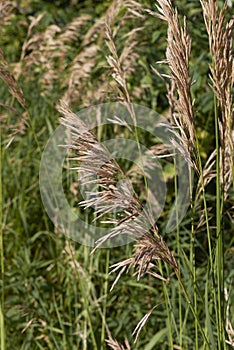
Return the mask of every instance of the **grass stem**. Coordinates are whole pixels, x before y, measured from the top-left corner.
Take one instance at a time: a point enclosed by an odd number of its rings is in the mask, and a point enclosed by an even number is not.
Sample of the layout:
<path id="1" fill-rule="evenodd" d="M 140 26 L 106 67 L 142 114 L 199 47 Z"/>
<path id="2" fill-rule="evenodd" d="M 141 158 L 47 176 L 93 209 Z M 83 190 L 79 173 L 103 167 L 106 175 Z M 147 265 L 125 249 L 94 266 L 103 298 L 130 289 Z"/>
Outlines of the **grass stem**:
<path id="1" fill-rule="evenodd" d="M 104 292 L 103 308 L 102 315 L 102 324 L 101 337 L 101 341 L 102 349 L 106 348 L 105 347 L 105 337 L 106 319 L 106 313 L 107 303 L 108 285 L 109 266 L 110 255 L 110 251 L 109 248 L 106 252 L 106 266 L 105 273 Z"/>
<path id="2" fill-rule="evenodd" d="M 183 333 L 183 324 L 182 307 L 181 288 L 179 284 L 179 321 L 180 327 L 179 342 L 181 349 L 183 346 L 183 337 L 182 339 Z M 176 205 L 176 235 L 177 253 L 179 258 L 181 255 L 180 236 L 179 224 L 178 215 L 178 205 Z M 174 157 L 174 167 L 175 175 L 174 180 L 175 196 L 176 200 L 178 197 L 178 187 L 176 169 L 176 160 Z M 178 259 L 178 269 L 180 273 L 180 259 Z"/>
<path id="3" fill-rule="evenodd" d="M 194 317 L 197 322 L 198 327 L 205 342 L 207 346 L 207 349 L 211 350 L 211 348 L 207 338 L 205 334 L 201 324 L 193 306 L 186 289 L 181 278 L 180 274 L 177 272 L 176 271 L 177 278 L 180 284 L 182 290 L 185 296 L 185 298 Z"/>
<path id="4" fill-rule="evenodd" d="M 223 273 L 223 237 L 221 229 L 222 207 L 222 193 L 220 177 L 220 162 L 219 135 L 218 118 L 217 99 L 215 95 L 214 96 L 215 120 L 215 129 L 216 151 L 216 258 L 215 265 L 217 280 L 217 288 L 218 310 L 217 314 L 218 316 L 217 320 L 218 344 L 218 350 L 225 348 L 224 325 L 223 304 L 224 296 Z"/>
<path id="5" fill-rule="evenodd" d="M 3 190 L 2 179 L 2 162 L 3 158 L 2 143 L 2 130 L 0 127 L 0 249 L 1 269 L 1 297 L 0 316 L 0 320 L 1 332 L 0 330 L 1 338 L 1 350 L 5 350 L 5 330 L 4 309 L 4 272 L 5 274 L 4 267 L 4 257 L 3 236 L 3 193 L 2 188 Z"/>

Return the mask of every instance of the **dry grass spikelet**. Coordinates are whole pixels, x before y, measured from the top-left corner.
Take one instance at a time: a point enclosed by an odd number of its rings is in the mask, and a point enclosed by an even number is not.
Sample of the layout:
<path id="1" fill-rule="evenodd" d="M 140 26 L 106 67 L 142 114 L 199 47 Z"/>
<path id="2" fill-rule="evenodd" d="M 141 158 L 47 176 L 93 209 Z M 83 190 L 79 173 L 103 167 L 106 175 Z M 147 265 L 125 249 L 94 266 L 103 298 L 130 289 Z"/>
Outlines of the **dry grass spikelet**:
<path id="1" fill-rule="evenodd" d="M 170 0 L 159 0 L 157 6 L 158 12 L 147 11 L 151 14 L 167 22 L 168 28 L 168 43 L 166 53 L 166 58 L 167 59 L 156 63 L 161 64 L 165 64 L 169 66 L 170 75 L 160 74 L 156 68 L 153 68 L 153 71 L 162 78 L 169 78 L 170 84 L 167 84 L 168 95 L 167 96 L 171 111 L 171 117 L 172 121 L 177 127 L 181 136 L 181 144 L 175 145 L 185 156 L 188 159 L 193 157 L 193 151 L 195 144 L 194 119 L 193 105 L 190 88 L 192 83 L 189 70 L 189 63 L 191 47 L 191 39 L 187 28 L 186 19 L 184 16 L 183 26 L 180 25 L 178 14 L 176 9 L 174 9 Z M 197 169 L 196 163 L 190 160 L 190 163 Z"/>
<path id="2" fill-rule="evenodd" d="M 109 89 L 109 84 L 106 79 L 106 73 L 99 78 L 100 82 L 101 83 L 95 82 L 96 85 L 94 90 L 88 89 L 88 93 L 84 87 L 91 77 L 92 71 L 97 64 L 98 52 L 102 43 L 103 43 L 105 34 L 105 26 L 106 18 L 111 17 L 114 22 L 123 4 L 122 0 L 117 1 L 113 1 L 102 16 L 98 19 L 96 21 L 86 33 L 82 42 L 80 52 L 76 55 L 68 69 L 68 74 L 63 83 L 63 86 L 67 88 L 62 98 L 65 101 L 69 104 L 79 101 L 82 106 L 87 106 L 96 101 L 100 103 Z"/>
<path id="3" fill-rule="evenodd" d="M 106 19 L 106 43 L 108 47 L 110 54 L 106 56 L 107 61 L 112 71 L 112 76 L 117 83 L 116 88 L 118 92 L 118 96 L 119 100 L 129 103 L 131 102 L 130 95 L 128 91 L 127 82 L 127 77 L 134 71 L 139 54 L 138 54 L 136 49 L 139 44 L 137 37 L 138 32 L 142 30 L 142 27 L 136 27 L 121 39 L 125 39 L 124 46 L 121 53 L 119 54 L 117 49 L 115 40 L 121 25 L 115 27 L 115 29 L 112 28 L 114 23 L 115 17 L 112 10 L 108 15 Z M 124 4 L 126 11 L 125 15 L 122 20 L 123 24 L 126 18 L 133 18 L 139 17 L 140 19 L 144 19 L 143 10 L 142 5 L 134 1 L 125 1 Z M 132 114 L 133 119 L 136 118 Z"/>
<path id="4" fill-rule="evenodd" d="M 135 335 L 134 345 L 136 343 L 142 329 L 145 325 L 151 315 L 153 311 L 156 307 L 155 305 L 140 321 L 135 328 L 133 332 L 133 335 Z"/>
<path id="5" fill-rule="evenodd" d="M 177 271 L 177 264 L 172 254 L 164 241 L 159 235 L 158 230 L 151 212 L 148 208 L 143 206 L 137 195 L 133 189 L 129 180 L 125 178 L 124 173 L 117 163 L 112 159 L 105 148 L 98 142 L 93 134 L 80 118 L 76 115 L 64 101 L 60 101 L 58 108 L 59 112 L 63 115 L 61 122 L 67 129 L 70 133 L 70 139 L 68 147 L 74 152 L 74 156 L 69 158 L 77 163 L 75 168 L 79 173 L 81 186 L 89 184 L 97 184 L 100 190 L 89 193 L 89 198 L 79 203 L 86 209 L 91 207 L 95 208 L 95 220 L 102 218 L 102 223 L 114 225 L 106 235 L 97 240 L 94 251 L 104 243 L 114 237 L 129 236 L 136 241 L 135 252 L 132 258 L 115 265 L 115 271 L 124 267 L 123 272 L 130 267 L 135 267 L 139 278 L 144 274 L 149 271 L 158 260 L 162 260 Z M 117 210 L 119 214 L 115 217 L 108 216 Z M 149 272 L 155 277 L 160 277 L 151 271 Z"/>
<path id="6" fill-rule="evenodd" d="M 120 10 L 123 5 L 123 0 L 115 0 L 110 3 L 110 5 L 106 11 L 101 17 L 97 19 L 93 25 L 87 32 L 85 36 L 82 44 L 85 46 L 92 43 L 98 39 L 98 44 L 99 44 L 104 40 L 105 36 L 105 26 L 106 20 L 107 18 L 111 18 L 111 22 L 115 20 Z"/>
<path id="7" fill-rule="evenodd" d="M 126 21 L 132 20 L 137 17 L 142 21 L 144 18 L 142 5 L 134 1 L 126 1 L 118 0 L 111 3 L 104 14 L 99 18 L 95 22 L 87 32 L 81 44 L 81 48 L 69 67 L 67 76 L 64 81 L 63 86 L 67 88 L 62 98 L 70 104 L 79 101 L 82 107 L 87 106 L 95 102 L 99 103 L 105 101 L 109 98 L 113 101 L 116 97 L 116 83 L 107 79 L 107 72 L 102 73 L 101 68 L 107 67 L 100 67 L 100 77 L 92 81 L 93 89 L 85 89 L 86 86 L 92 78 L 93 68 L 95 68 L 103 50 L 102 46 L 105 40 L 110 52 L 107 58 L 108 63 L 112 71 L 112 75 L 117 83 L 118 94 L 117 98 L 122 101 L 126 101 L 126 83 L 124 95 L 121 92 L 121 86 L 118 90 L 118 85 L 123 85 L 126 80 L 126 76 L 130 75 L 134 71 L 138 56 L 136 48 L 138 44 L 137 34 L 141 28 L 136 28 L 118 40 L 125 40 L 123 48 L 120 54 L 116 56 L 117 50 L 114 42 L 116 37 Z M 121 9 L 124 9 L 124 14 L 119 16 Z M 129 95 L 127 100 L 130 101 Z"/>
<path id="8" fill-rule="evenodd" d="M 36 27 L 38 25 L 45 15 L 45 13 L 42 13 L 36 17 L 31 16 L 30 19 L 30 23 L 27 30 L 27 36 L 22 46 L 21 53 L 20 61 L 21 61 L 25 58 L 27 49 L 30 49 L 30 45 L 34 42 L 37 41 L 37 37 L 33 38 L 33 36 L 32 32 L 35 26 Z"/>
<path id="9" fill-rule="evenodd" d="M 110 336 L 109 337 L 106 341 L 109 347 L 114 350 L 131 350 L 130 344 L 129 343 L 127 339 L 125 339 L 125 346 L 122 345 Z"/>
<path id="10" fill-rule="evenodd" d="M 7 130 L 8 136 L 10 139 L 7 144 L 7 148 L 14 139 L 17 134 L 24 134 L 25 130 L 28 125 L 28 114 L 26 110 L 26 103 L 24 95 L 22 89 L 18 85 L 12 73 L 9 65 L 5 57 L 1 48 L 0 49 L 0 77 L 6 84 L 10 93 L 20 104 L 23 107 L 24 111 L 23 113 L 18 111 L 17 109 L 7 104 L 2 103 L 0 105 L 6 111 L 0 115 L 1 124 L 1 128 Z M 12 124 L 8 124 L 9 116 L 9 112 L 18 118 L 17 119 L 16 123 Z"/>
<path id="11" fill-rule="evenodd" d="M 69 23 L 64 27 L 60 35 L 59 36 L 59 41 L 60 39 L 63 43 L 67 42 L 71 43 L 70 42 L 77 40 L 78 35 L 79 37 L 79 32 L 80 28 L 87 24 L 87 23 L 91 18 L 91 16 L 87 14 L 84 14 L 80 16 L 75 18 Z"/>
<path id="12" fill-rule="evenodd" d="M 157 261 L 161 260 L 168 264 L 177 272 L 178 270 L 177 262 L 162 237 L 157 237 L 154 232 L 149 233 L 145 232 L 141 237 L 136 240 L 135 251 L 132 257 L 111 266 L 112 269 L 110 273 L 114 272 L 119 271 L 117 276 L 112 285 L 111 289 L 112 291 L 114 287 L 123 273 L 127 273 L 132 268 L 134 268 L 138 280 L 146 274 L 148 274 L 167 283 L 169 281 L 163 277 L 159 274 L 154 271 L 157 269 Z"/>
<path id="13" fill-rule="evenodd" d="M 41 72 L 39 80 L 44 90 L 44 94 L 52 87 L 55 80 L 58 79 L 59 73 L 65 68 L 66 62 L 65 58 L 67 51 L 67 46 L 62 41 L 58 39 L 58 34 L 61 33 L 61 28 L 57 25 L 51 24 L 53 25 L 48 26 L 44 32 L 39 32 L 33 33 L 33 29 L 37 26 L 45 15 L 46 14 L 42 13 L 36 17 L 30 17 L 31 22 L 28 28 L 27 37 L 22 47 L 21 56 L 19 64 L 16 68 L 18 75 L 23 74 L 27 77 L 31 71 L 37 70 L 40 66 Z M 58 61 L 57 64 L 54 62 Z"/>
<path id="14" fill-rule="evenodd" d="M 0 25 L 1 27 L 7 24 L 12 15 L 12 10 L 16 7 L 16 3 L 15 1 L 1 0 L 0 5 Z"/>
<path id="15" fill-rule="evenodd" d="M 219 13 L 218 4 L 216 0 L 201 0 L 204 18 L 209 38 L 209 44 L 214 64 L 210 65 L 212 88 L 220 106 L 221 113 L 219 116 L 220 151 L 220 170 L 221 168 L 220 180 L 223 188 L 224 198 L 227 198 L 228 191 L 233 181 L 233 177 L 234 147 L 233 148 L 234 140 L 233 134 L 234 122 L 234 112 L 232 96 L 232 92 L 234 80 L 234 63 L 232 51 L 233 41 L 234 18 L 232 18 L 225 24 L 225 20 L 226 4 Z"/>
<path id="16" fill-rule="evenodd" d="M 2 49 L 0 47 L 0 78 L 5 82 L 8 87 L 10 93 L 16 98 L 23 108 L 25 108 L 26 105 L 25 100 L 22 89 L 20 88 L 19 88 L 13 75 L 11 74 L 9 65 L 5 57 Z"/>
<path id="17" fill-rule="evenodd" d="M 128 91 L 127 82 L 127 77 L 134 71 L 138 56 L 140 55 L 135 50 L 138 44 L 136 37 L 137 33 L 143 28 L 137 28 L 130 32 L 126 38 L 125 44 L 123 49 L 120 55 L 117 53 L 117 49 L 115 43 L 115 39 L 114 34 L 112 31 L 111 26 L 109 21 L 107 21 L 106 26 L 106 34 L 107 40 L 106 42 L 110 52 L 110 55 L 106 56 L 107 61 L 112 71 L 112 76 L 117 83 L 117 88 L 120 100 L 129 103 L 131 102 L 130 96 Z"/>
<path id="18" fill-rule="evenodd" d="M 96 64 L 97 54 L 99 47 L 94 44 L 83 48 L 83 50 L 74 58 L 70 67 L 68 71 L 68 79 L 66 79 L 63 85 L 67 86 L 67 89 L 62 99 L 66 101 L 67 103 L 71 103 L 77 99 L 81 95 L 83 91 L 83 85 L 89 78 L 93 68 Z"/>
<path id="19" fill-rule="evenodd" d="M 40 66 L 42 70 L 40 81 L 45 90 L 45 91 L 50 90 L 54 83 L 54 82 L 58 80 L 61 74 L 67 67 L 67 54 L 69 50 L 69 45 L 77 39 L 81 27 L 87 24 L 87 22 L 90 18 L 90 15 L 84 14 L 76 18 L 65 26 L 63 27 L 53 24 L 48 26 L 44 32 L 39 32 L 33 33 L 33 31 L 46 14 L 42 13 L 36 17 L 30 17 L 31 22 L 28 28 L 27 37 L 22 47 L 20 63 L 16 68 L 18 75 L 23 73 L 26 75 L 30 68 L 34 70 L 36 67 Z M 75 58 L 72 68 L 82 71 L 86 67 L 73 67 L 78 62 Z M 23 71 L 23 62 L 26 63 L 27 72 Z"/>

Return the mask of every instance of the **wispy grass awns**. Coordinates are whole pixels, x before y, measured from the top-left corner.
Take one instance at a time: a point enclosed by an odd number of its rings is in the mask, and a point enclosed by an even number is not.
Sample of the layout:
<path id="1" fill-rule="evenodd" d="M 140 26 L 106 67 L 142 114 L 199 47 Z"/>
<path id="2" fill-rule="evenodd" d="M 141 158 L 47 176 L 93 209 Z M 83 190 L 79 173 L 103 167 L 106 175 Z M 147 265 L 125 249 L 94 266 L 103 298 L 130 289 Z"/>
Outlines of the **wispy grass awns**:
<path id="1" fill-rule="evenodd" d="M 100 2 L 94 1 L 64 1 L 4 1 L 0 1 L 0 131 L 1 135 L 0 224 L 1 297 L 0 320 L 1 349 L 85 349 L 104 350 L 108 348 L 116 350 L 142 349 L 227 350 L 234 347 L 233 235 L 234 209 L 233 146 L 234 142 L 233 107 L 233 34 L 232 1 L 205 0 L 190 2 L 183 0 L 160 0 L 153 4 L 146 0 L 117 0 Z M 66 193 L 76 212 L 94 225 L 108 227 L 108 233 L 97 241 L 92 253 L 89 248 L 70 241 L 52 225 L 41 204 L 38 183 L 38 169 L 45 144 L 58 123 L 58 112 L 68 135 L 69 158 L 63 171 Z M 190 193 L 191 205 L 184 219 L 174 232 L 168 233 L 166 229 L 167 218 L 178 189 L 175 161 L 163 145 L 137 128 L 137 117 L 131 103 L 142 104 L 163 114 L 171 126 L 174 147 L 194 169 L 194 188 Z M 160 159 L 168 188 L 164 210 L 156 224 L 150 207 L 145 206 L 147 187 L 147 179 L 136 166 L 111 158 L 101 140 L 127 136 L 149 148 L 149 155 Z M 110 101 L 124 103 L 133 122 L 131 126 L 116 115 L 109 115 L 113 128 L 98 127 L 95 131 L 74 112 L 88 106 Z M 99 249 L 116 237 L 132 237 L 133 244 L 109 249 Z M 83 199 L 78 190 L 77 171 L 81 186 L 96 189 Z M 143 156 L 139 148 L 139 160 Z M 100 123 L 102 116 L 96 115 Z"/>
<path id="2" fill-rule="evenodd" d="M 151 212 L 143 206 L 136 193 L 132 194 L 132 188 L 129 181 L 119 182 L 120 176 L 123 175 L 123 171 L 116 162 L 110 160 L 107 151 L 98 142 L 88 128 L 78 116 L 74 114 L 65 102 L 61 101 L 58 107 L 59 112 L 63 114 L 61 122 L 71 133 L 72 142 L 67 146 L 74 151 L 74 156 L 69 159 L 77 161 L 77 170 L 81 176 L 80 179 L 82 186 L 89 184 L 95 184 L 99 186 L 98 192 L 91 193 L 90 198 L 79 203 L 86 209 L 91 207 L 95 208 L 95 220 L 102 219 L 108 214 L 114 214 L 117 208 L 122 208 L 117 218 L 114 216 L 102 221 L 106 224 L 110 223 L 114 224 L 114 228 L 110 230 L 110 233 L 98 240 L 96 245 L 95 250 L 103 244 L 107 240 L 120 235 L 130 235 L 136 242 L 136 251 L 134 258 L 120 263 L 116 269 L 122 267 L 122 274 L 127 266 L 137 266 L 138 270 L 138 278 L 147 271 L 152 261 L 161 259 L 177 270 L 177 265 L 174 258 L 166 244 L 159 235 L 157 226 L 154 223 L 154 219 Z M 150 234 L 148 231 L 148 226 L 150 229 Z"/>

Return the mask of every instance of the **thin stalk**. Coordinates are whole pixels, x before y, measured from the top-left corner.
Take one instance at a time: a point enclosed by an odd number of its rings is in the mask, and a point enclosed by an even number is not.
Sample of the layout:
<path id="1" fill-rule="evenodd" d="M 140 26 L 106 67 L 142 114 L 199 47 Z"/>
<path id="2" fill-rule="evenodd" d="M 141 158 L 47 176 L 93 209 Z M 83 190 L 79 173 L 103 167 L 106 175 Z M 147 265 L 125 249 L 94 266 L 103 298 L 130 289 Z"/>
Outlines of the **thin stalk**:
<path id="1" fill-rule="evenodd" d="M 84 333 L 86 333 L 86 329 L 87 325 L 86 324 L 86 318 L 88 323 L 91 335 L 92 342 L 93 348 L 94 350 L 98 350 L 97 342 L 95 336 L 91 319 L 91 317 L 89 309 L 87 297 L 87 293 L 86 286 L 84 286 L 85 278 L 82 278 L 82 276 L 78 268 L 76 268 L 75 271 L 77 275 L 77 279 L 79 282 L 80 289 L 83 300 L 84 306 L 86 313 L 86 317 L 84 321 L 85 329 L 84 328 Z M 72 249 L 70 249 L 73 262 L 75 267 L 76 260 Z M 85 248 L 87 248 L 86 245 Z"/>
<path id="2" fill-rule="evenodd" d="M 201 184 L 203 197 L 203 201 L 205 213 L 207 236 L 208 242 L 209 256 L 209 260 L 211 271 L 213 271 L 213 266 L 212 251 L 211 236 L 209 224 L 208 213 L 206 198 L 205 193 L 205 187 L 204 182 L 202 165 L 200 153 L 199 149 L 199 145 L 197 137 L 195 137 L 196 141 L 196 152 L 198 159 L 199 174 L 201 179 Z"/>
<path id="3" fill-rule="evenodd" d="M 183 324 L 182 307 L 182 303 L 181 288 L 179 284 L 179 317 L 180 331 L 179 340 L 180 348 L 184 347 L 183 346 Z M 180 237 L 180 233 L 178 221 L 178 207 L 176 204 L 176 235 L 177 253 L 179 258 L 181 255 Z M 174 157 L 174 165 L 175 175 L 174 179 L 175 195 L 175 199 L 179 198 L 178 197 L 178 188 L 176 170 L 176 160 Z M 178 259 L 178 270 L 180 273 L 180 259 Z"/>
<path id="4" fill-rule="evenodd" d="M 205 310 L 207 313 L 206 315 L 208 319 L 207 322 L 209 330 L 209 341 L 211 345 L 210 345 L 212 350 L 217 348 L 216 347 L 216 346 L 212 329 L 211 322 L 210 311 L 208 314 L 207 309 L 209 312 L 209 308 L 212 307 L 208 294 L 204 296 L 201 292 L 198 284 L 196 280 L 196 283 L 194 287 L 196 292 L 197 296 L 203 305 L 205 305 Z M 191 268 L 190 263 L 185 252 L 182 251 L 187 267 L 188 268 L 191 275 L 193 278 L 193 271 Z M 210 271 L 208 267 L 207 270 L 207 280 L 210 281 Z M 209 283 L 206 283 L 205 289 L 206 287 L 206 292 L 212 288 L 213 287 L 209 287 Z M 207 349 L 206 348 L 206 343 L 204 343 L 203 346 L 203 350 Z M 198 320 L 196 319 L 195 319 L 197 323 L 198 325 Z M 213 284 L 213 279 L 211 281 Z M 201 349 L 199 346 L 199 350 Z"/>
<path id="5" fill-rule="evenodd" d="M 218 308 L 218 324 L 217 322 L 218 330 L 218 348 L 219 350 L 223 349 L 225 342 L 223 329 L 224 331 L 223 318 L 223 303 L 224 297 L 223 290 L 224 292 L 223 277 L 223 238 L 221 230 L 222 206 L 221 201 L 222 203 L 222 198 L 220 176 L 220 165 L 219 142 L 219 137 L 218 118 L 217 103 L 216 96 L 214 96 L 215 120 L 215 127 L 216 149 L 216 238 L 217 242 L 216 249 L 216 264 L 215 264 L 217 279 L 217 284 L 218 292 L 217 290 Z"/>
<path id="6" fill-rule="evenodd" d="M 209 224 L 208 212 L 207 205 L 205 189 L 203 174 L 202 164 L 201 159 L 199 148 L 199 144 L 196 136 L 195 134 L 196 140 L 196 151 L 198 162 L 199 173 L 200 173 L 202 191 L 204 208 L 207 234 L 208 245 L 209 255 L 209 259 L 210 271 L 212 278 L 213 286 L 215 285 L 214 276 L 214 269 L 213 256 L 211 238 L 211 234 Z M 216 291 L 214 286 L 212 289 L 215 307 L 215 310 L 217 311 Z M 216 313 L 216 324 L 218 324 L 218 316 L 217 312 Z"/>
<path id="7" fill-rule="evenodd" d="M 4 272 L 5 274 L 4 267 L 4 256 L 3 235 L 3 229 L 2 231 L 3 225 L 2 227 L 3 219 L 3 205 L 2 176 L 2 131 L 0 127 L 0 249 L 1 269 L 1 294 L 0 315 L 0 320 L 1 332 L 0 330 L 1 338 L 1 350 L 5 350 L 5 330 L 4 309 Z"/>
<path id="8" fill-rule="evenodd" d="M 173 337 L 171 321 L 171 306 L 167 290 L 167 287 L 164 281 L 163 284 L 163 288 L 164 296 L 166 303 L 165 301 L 167 315 L 167 319 L 168 335 L 170 347 L 170 349 L 174 350 L 173 341 Z"/>
<path id="9" fill-rule="evenodd" d="M 165 282 L 163 282 L 163 292 L 165 301 L 167 317 L 167 321 L 168 333 L 167 332 L 169 342 L 169 346 L 171 350 L 175 349 L 174 348 L 173 343 L 173 335 L 171 321 L 171 311 L 172 309 L 170 300 L 167 289 L 167 286 Z M 161 275 L 163 276 L 162 265 L 160 260 L 159 262 L 159 270 Z"/>
<path id="10" fill-rule="evenodd" d="M 108 292 L 108 288 L 109 264 L 110 254 L 110 250 L 108 249 L 106 253 L 106 268 L 105 275 L 104 292 L 103 308 L 102 317 L 102 322 L 101 339 L 101 343 L 102 349 L 104 349 L 105 341 L 105 335 L 106 321 L 105 317 L 106 317 L 107 296 Z"/>
<path id="11" fill-rule="evenodd" d="M 63 343 L 62 346 L 63 350 L 67 350 L 66 334 L 65 331 L 64 327 L 59 310 L 57 304 L 54 292 L 53 290 L 53 301 L 59 324 L 62 331 L 62 340 L 63 338 L 62 343 Z M 61 305 L 63 305 L 63 301 L 61 300 Z M 62 300 L 62 295 L 60 295 L 60 297 Z"/>
<path id="12" fill-rule="evenodd" d="M 207 338 L 201 325 L 197 315 L 193 306 L 190 299 L 186 289 L 183 283 L 180 275 L 179 272 L 176 271 L 176 275 L 181 287 L 183 292 L 185 296 L 186 301 L 188 304 L 191 311 L 192 312 L 195 319 L 197 321 L 198 327 L 207 346 L 209 350 L 211 350 L 211 348 Z"/>
<path id="13" fill-rule="evenodd" d="M 86 286 L 84 286 L 84 281 L 87 285 L 87 281 L 86 281 L 84 276 L 83 280 L 81 276 L 79 272 L 79 270 L 78 272 L 80 276 L 80 281 L 81 291 L 84 302 L 85 309 L 87 317 L 87 322 L 89 326 L 94 349 L 97 350 L 98 350 L 98 348 L 96 340 L 91 319 L 91 316 L 88 303 L 87 292 Z M 92 269 L 91 263 L 92 265 L 92 259 L 90 262 L 89 255 L 89 251 L 87 246 L 85 244 L 84 249 L 84 266 L 88 266 L 88 260 L 89 262 L 89 268 Z"/>
<path id="14" fill-rule="evenodd" d="M 194 216 L 195 212 L 194 211 L 195 207 L 193 204 L 192 182 L 192 176 L 191 171 L 190 169 L 189 176 L 190 198 L 190 204 L 192 216 L 191 219 L 191 235 L 190 254 L 190 262 L 191 268 L 193 272 L 193 294 L 194 298 L 193 299 L 194 305 L 194 309 L 197 315 L 197 301 L 196 282 L 196 275 L 195 256 L 195 237 L 194 220 Z M 194 323 L 195 327 L 195 350 L 199 349 L 198 338 L 198 326 L 196 318 Z"/>

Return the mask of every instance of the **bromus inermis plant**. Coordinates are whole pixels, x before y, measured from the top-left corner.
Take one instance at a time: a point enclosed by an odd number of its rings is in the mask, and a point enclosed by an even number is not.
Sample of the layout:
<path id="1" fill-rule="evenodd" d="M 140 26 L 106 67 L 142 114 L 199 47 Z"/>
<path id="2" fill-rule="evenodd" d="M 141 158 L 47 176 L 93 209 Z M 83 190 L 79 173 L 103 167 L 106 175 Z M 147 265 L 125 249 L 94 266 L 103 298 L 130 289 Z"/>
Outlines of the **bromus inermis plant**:
<path id="1" fill-rule="evenodd" d="M 0 5 L 0 78 L 1 82 L 0 121 L 1 144 L 0 161 L 0 224 L 1 297 L 0 320 L 1 349 L 62 349 L 164 350 L 168 349 L 199 350 L 234 348 L 233 235 L 234 136 L 233 117 L 233 34 L 232 1 L 216 0 L 187 1 L 183 0 L 159 0 L 154 4 L 147 0 L 116 0 L 100 2 L 96 0 L 72 1 L 62 2 L 1 0 Z M 62 174 L 64 191 L 72 209 L 86 225 L 77 229 L 86 244 L 94 241 L 94 235 L 98 234 L 96 244 L 93 250 L 66 237 L 47 215 L 40 198 L 38 175 L 43 149 L 59 122 L 56 107 L 58 100 L 63 100 L 57 107 L 66 130 L 69 150 Z M 111 101 L 125 107 L 129 123 L 122 119 L 118 112 L 102 116 L 101 112 L 96 114 L 97 129 L 89 130 L 89 116 L 81 121 L 74 111 Z M 110 157 L 102 142 L 127 138 L 135 144 L 134 162 L 120 155 L 117 142 Z M 177 168 L 177 158 L 182 158 L 191 167 L 187 173 L 187 211 L 182 220 L 180 209 L 183 205 L 180 182 L 183 176 Z M 165 121 L 160 127 L 168 132 L 173 147 L 170 148 L 151 133 L 151 126 L 157 128 L 158 116 Z M 135 104 L 147 107 L 154 117 L 152 125 L 147 111 L 144 116 L 145 130 L 141 128 Z M 153 202 L 145 204 L 151 189 L 150 176 L 159 190 Z M 120 240 L 128 235 L 133 241 L 125 247 L 111 245 L 113 239 Z M 165 204 L 160 204 L 161 180 L 165 176 Z M 156 158 L 162 167 L 162 174 L 158 176 L 152 170 Z M 156 203 L 161 214 L 155 223 L 153 212 Z M 61 150 L 56 145 L 50 159 L 55 159 Z M 86 229 L 91 222 L 93 230 L 89 237 Z M 49 203 L 53 202 L 54 193 L 47 193 Z M 47 168 L 44 177 L 46 183 L 50 174 Z M 74 227 L 72 220 L 68 224 L 68 231 Z M 172 230 L 167 230 L 173 220 Z M 112 125 L 104 125 L 107 119 Z M 54 205 L 59 208 L 57 200 Z"/>

